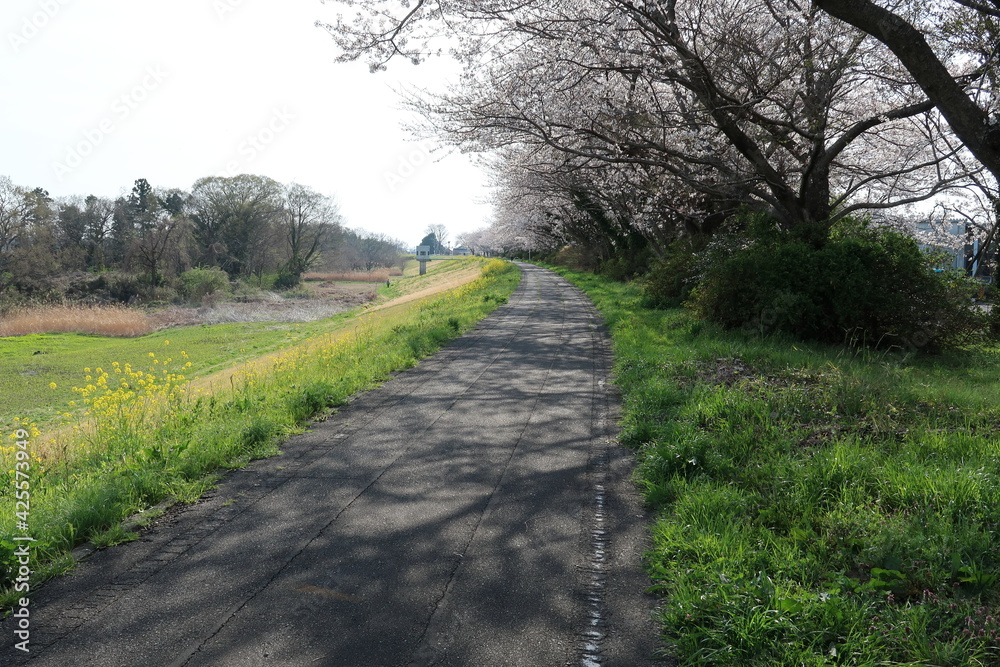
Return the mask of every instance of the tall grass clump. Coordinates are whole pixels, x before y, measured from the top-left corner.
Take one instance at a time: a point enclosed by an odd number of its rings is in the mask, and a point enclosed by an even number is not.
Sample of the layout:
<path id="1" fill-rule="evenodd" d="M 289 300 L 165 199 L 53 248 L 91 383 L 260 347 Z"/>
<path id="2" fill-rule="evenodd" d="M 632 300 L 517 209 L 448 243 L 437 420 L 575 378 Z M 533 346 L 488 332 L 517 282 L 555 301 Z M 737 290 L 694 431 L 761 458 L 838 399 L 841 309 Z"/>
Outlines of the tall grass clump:
<path id="1" fill-rule="evenodd" d="M 117 525 L 125 518 L 165 499 L 193 500 L 202 494 L 219 470 L 240 466 L 255 458 L 275 454 L 280 440 L 300 429 L 303 422 L 388 378 L 389 373 L 409 366 L 468 328 L 505 300 L 520 279 L 515 266 L 496 260 L 484 263 L 480 277 L 443 295 L 360 316 L 354 329 L 314 336 L 264 360 L 245 364 L 215 388 L 187 376 L 192 364 L 186 352 L 163 340 L 161 349 L 149 352 L 145 369 L 125 362 L 87 368 L 75 391 L 77 404 L 87 409 L 82 421 L 71 413 L 57 443 L 41 447 L 47 438 L 29 423 L 20 426 L 30 431 L 31 531 L 36 562 L 44 564 L 40 576 L 63 565 L 69 550 L 86 539 L 102 544 L 123 537 Z M 7 510 L 0 517 L 0 583 L 8 602 L 16 597 L 10 588 L 16 571 L 14 512 L 17 450 L 15 433 L 2 449 L 0 495 Z"/>
<path id="2" fill-rule="evenodd" d="M 16 311 L 0 319 L 0 337 L 8 337 L 42 333 L 80 333 L 119 337 L 133 337 L 147 334 L 154 330 L 152 322 L 144 312 L 122 306 L 41 306 Z"/>
<path id="3" fill-rule="evenodd" d="M 993 348 L 968 349 L 941 356 L 915 356 L 803 343 L 787 336 L 758 337 L 695 320 L 688 311 L 645 309 L 646 296 L 639 286 L 612 283 L 590 275 L 565 272 L 592 296 L 608 322 L 614 340 L 616 381 L 624 399 L 621 441 L 636 451 L 638 481 L 655 516 L 647 568 L 662 599 L 662 627 L 668 649 L 681 665 L 1000 665 L 1000 395 L 1000 354 Z"/>

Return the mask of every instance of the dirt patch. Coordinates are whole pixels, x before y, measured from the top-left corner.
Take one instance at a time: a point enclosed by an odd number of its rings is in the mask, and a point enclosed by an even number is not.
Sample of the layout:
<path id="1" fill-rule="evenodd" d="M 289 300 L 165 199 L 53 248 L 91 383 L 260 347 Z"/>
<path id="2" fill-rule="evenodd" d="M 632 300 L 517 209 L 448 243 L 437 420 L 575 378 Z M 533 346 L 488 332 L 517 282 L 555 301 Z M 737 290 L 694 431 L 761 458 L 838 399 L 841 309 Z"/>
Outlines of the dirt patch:
<path id="1" fill-rule="evenodd" d="M 428 281 L 421 288 L 372 307 L 368 310 L 378 310 L 405 303 L 458 287 L 474 280 L 481 275 L 482 267 L 477 264 L 462 269 L 437 276 L 430 274 L 425 277 Z"/>
<path id="2" fill-rule="evenodd" d="M 403 276 L 403 271 L 397 268 L 392 269 L 376 270 L 367 272 L 359 271 L 335 272 L 320 273 L 318 272 L 308 273 L 303 276 L 303 280 L 308 281 L 364 282 L 380 283 L 388 280 L 392 277 Z"/>
<path id="3" fill-rule="evenodd" d="M 759 373 L 739 358 L 720 358 L 712 361 L 703 361 L 687 362 L 684 366 L 693 365 L 696 371 L 685 383 L 689 385 L 695 382 L 701 382 L 716 386 L 725 386 L 729 389 L 734 385 L 743 381 L 756 379 L 761 377 Z"/>

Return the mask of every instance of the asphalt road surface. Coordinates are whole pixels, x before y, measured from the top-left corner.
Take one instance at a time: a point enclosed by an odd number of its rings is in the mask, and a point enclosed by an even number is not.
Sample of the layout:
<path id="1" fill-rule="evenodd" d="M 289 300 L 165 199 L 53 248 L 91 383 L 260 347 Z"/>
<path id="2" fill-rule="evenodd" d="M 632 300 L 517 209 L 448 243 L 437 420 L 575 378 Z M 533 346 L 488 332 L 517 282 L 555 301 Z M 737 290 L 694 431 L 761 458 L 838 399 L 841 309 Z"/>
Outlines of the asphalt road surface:
<path id="1" fill-rule="evenodd" d="M 231 474 L 202 502 L 167 513 L 134 542 L 93 553 L 70 575 L 51 581 L 32 594 L 30 655 L 15 649 L 12 618 L 4 622 L 0 664 L 75 666 L 168 666 L 465 665 L 472 666 L 651 665 L 658 643 L 653 601 L 641 566 L 646 519 L 630 479 L 630 457 L 613 442 L 616 399 L 608 383 L 611 352 L 592 305 L 578 290 L 551 272 L 523 264 L 523 282 L 507 304 L 458 341 L 283 445 L 283 453 Z"/>

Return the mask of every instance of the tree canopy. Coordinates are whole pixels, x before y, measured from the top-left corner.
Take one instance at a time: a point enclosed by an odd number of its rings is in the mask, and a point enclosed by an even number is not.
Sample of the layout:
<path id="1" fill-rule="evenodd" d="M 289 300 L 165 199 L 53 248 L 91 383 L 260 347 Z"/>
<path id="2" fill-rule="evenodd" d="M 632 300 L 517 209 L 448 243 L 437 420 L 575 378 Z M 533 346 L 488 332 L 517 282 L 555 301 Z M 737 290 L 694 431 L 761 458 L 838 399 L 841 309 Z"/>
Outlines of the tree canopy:
<path id="1" fill-rule="evenodd" d="M 829 0 L 804 4 L 789 0 L 693 0 L 552 2 L 537 0 L 421 0 L 401 10 L 389 0 L 351 2 L 354 14 L 326 27 L 340 47 L 342 60 L 366 60 L 375 71 L 396 57 L 418 62 L 445 51 L 465 66 L 461 82 L 447 91 L 410 95 L 409 104 L 424 116 L 423 132 L 465 150 L 488 154 L 498 180 L 498 225 L 523 238 L 545 236 L 562 243 L 587 238 L 600 254 L 642 238 L 656 249 L 687 233 L 714 233 L 722 219 L 740 207 L 768 214 L 788 233 L 821 243 L 838 220 L 924 201 L 950 191 L 990 183 L 994 168 L 965 138 L 949 107 L 972 106 L 981 111 L 986 70 L 958 66 L 995 41 L 977 35 L 993 28 L 962 28 L 966 45 L 949 50 L 941 63 L 951 87 L 933 96 L 892 44 L 908 36 L 873 39 L 874 26 L 839 19 L 879 8 L 876 2 Z M 896 3 L 932 34 L 926 48 L 949 43 L 946 26 L 973 25 L 968 16 L 996 11 L 994 5 L 964 0 L 953 4 Z M 981 143 L 991 141 L 980 116 L 974 120 Z M 941 105 L 957 89 L 964 99 Z"/>

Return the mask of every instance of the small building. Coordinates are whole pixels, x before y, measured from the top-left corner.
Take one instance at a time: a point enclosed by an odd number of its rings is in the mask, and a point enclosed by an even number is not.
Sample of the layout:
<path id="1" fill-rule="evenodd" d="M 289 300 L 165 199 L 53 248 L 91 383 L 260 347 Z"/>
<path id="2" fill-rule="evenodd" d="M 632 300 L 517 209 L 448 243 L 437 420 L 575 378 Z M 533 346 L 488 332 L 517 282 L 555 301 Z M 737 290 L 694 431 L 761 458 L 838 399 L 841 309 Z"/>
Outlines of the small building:
<path id="1" fill-rule="evenodd" d="M 970 232 L 966 223 L 958 221 L 939 221 L 933 222 L 925 220 L 914 223 L 914 231 L 921 249 L 931 252 L 939 252 L 948 257 L 947 262 L 938 268 L 945 270 L 957 270 L 964 271 L 968 269 L 969 251 L 967 242 Z"/>
<path id="2" fill-rule="evenodd" d="M 469 256 L 473 254 L 471 250 L 465 247 L 460 246 L 453 249 L 453 255 L 460 256 Z"/>
<path id="3" fill-rule="evenodd" d="M 430 258 L 430 253 L 431 247 L 424 245 L 422 246 L 417 246 L 415 251 L 416 259 L 419 261 L 428 261 Z"/>

